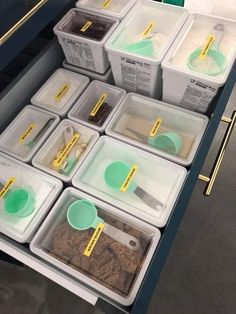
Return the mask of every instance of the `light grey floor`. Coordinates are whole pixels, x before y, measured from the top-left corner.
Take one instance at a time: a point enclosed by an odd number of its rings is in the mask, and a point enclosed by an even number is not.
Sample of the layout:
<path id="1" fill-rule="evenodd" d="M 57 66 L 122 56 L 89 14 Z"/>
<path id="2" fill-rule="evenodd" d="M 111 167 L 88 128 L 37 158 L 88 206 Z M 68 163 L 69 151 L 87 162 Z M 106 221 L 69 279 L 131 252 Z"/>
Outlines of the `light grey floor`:
<path id="1" fill-rule="evenodd" d="M 236 314 L 236 179 L 236 130 L 234 130 L 226 152 L 224 160 L 210 198 L 203 196 L 204 183 L 198 182 L 195 189 L 173 246 L 149 307 L 148 314 Z M 0 261 L 0 314 L 103 314 L 86 303 L 40 275 L 27 268 L 20 268 Z M 207 159 L 201 173 L 208 175 L 226 127 L 223 123 L 218 130 Z M 229 117 L 236 108 L 236 87 L 225 112 Z"/>

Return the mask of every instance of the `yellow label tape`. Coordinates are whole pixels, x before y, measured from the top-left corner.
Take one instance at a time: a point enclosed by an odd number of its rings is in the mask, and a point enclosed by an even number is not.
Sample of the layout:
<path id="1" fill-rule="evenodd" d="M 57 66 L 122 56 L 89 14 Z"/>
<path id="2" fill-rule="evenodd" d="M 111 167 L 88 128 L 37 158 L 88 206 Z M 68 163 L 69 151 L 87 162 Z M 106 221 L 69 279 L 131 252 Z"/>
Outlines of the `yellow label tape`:
<path id="1" fill-rule="evenodd" d="M 156 22 L 150 22 L 142 33 L 141 35 L 144 37 L 147 37 L 151 31 L 152 31 L 156 24 Z"/>
<path id="2" fill-rule="evenodd" d="M 33 124 L 29 125 L 29 126 L 19 138 L 19 143 L 24 143 L 24 142 L 26 139 L 30 134 L 36 126 L 35 124 Z"/>
<path id="3" fill-rule="evenodd" d="M 106 8 L 111 4 L 112 0 L 105 0 L 103 3 L 102 8 Z"/>
<path id="4" fill-rule="evenodd" d="M 94 117 L 96 115 L 100 108 L 102 106 L 106 99 L 108 95 L 105 93 L 103 93 L 98 100 L 93 109 L 90 113 L 91 114 L 89 115 Z"/>
<path id="5" fill-rule="evenodd" d="M 55 101 L 60 101 L 66 94 L 69 90 L 70 86 L 69 84 L 63 84 L 57 92 L 54 97 Z"/>
<path id="6" fill-rule="evenodd" d="M 215 40 L 215 37 L 213 36 L 209 36 L 199 56 L 200 59 L 203 60 L 205 59 L 207 54 Z"/>
<path id="7" fill-rule="evenodd" d="M 65 159 L 72 149 L 78 140 L 81 134 L 75 133 L 64 149 L 58 157 L 53 161 L 53 165 L 54 167 L 59 169 L 63 163 Z"/>
<path id="8" fill-rule="evenodd" d="M 9 190 L 12 185 L 16 180 L 16 178 L 14 177 L 10 177 L 7 181 L 2 189 L 1 188 L 0 194 L 0 198 L 4 197 L 4 196 Z"/>
<path id="9" fill-rule="evenodd" d="M 92 22 L 91 21 L 87 21 L 84 26 L 79 30 L 82 32 L 86 32 L 88 29 L 92 24 Z"/>
<path id="10" fill-rule="evenodd" d="M 99 223 L 96 228 L 86 248 L 85 247 L 84 255 L 88 257 L 90 256 L 100 236 L 105 226 L 103 223 Z"/>
<path id="11" fill-rule="evenodd" d="M 154 124 L 149 134 L 150 137 L 155 137 L 161 125 L 162 121 L 162 120 L 161 118 L 157 118 L 157 119 Z"/>
<path id="12" fill-rule="evenodd" d="M 138 166 L 137 165 L 133 165 L 129 173 L 124 181 L 124 183 L 122 185 L 120 190 L 123 192 L 127 192 L 126 191 L 134 176 L 138 169 Z"/>

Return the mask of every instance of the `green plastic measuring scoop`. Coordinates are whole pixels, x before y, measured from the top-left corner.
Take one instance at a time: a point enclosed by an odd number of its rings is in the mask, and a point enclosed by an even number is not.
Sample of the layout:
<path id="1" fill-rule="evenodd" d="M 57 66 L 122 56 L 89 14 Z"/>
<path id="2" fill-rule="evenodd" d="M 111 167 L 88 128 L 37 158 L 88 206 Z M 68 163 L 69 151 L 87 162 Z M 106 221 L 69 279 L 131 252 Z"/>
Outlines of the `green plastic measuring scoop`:
<path id="1" fill-rule="evenodd" d="M 4 196 L 4 208 L 6 213 L 13 216 L 20 218 L 26 217 L 28 216 L 34 211 L 35 207 L 35 198 L 33 194 L 27 190 L 23 188 L 17 188 L 15 189 L 9 190 Z M 0 190 L 4 189 L 4 184 L 0 183 Z"/>
<path id="2" fill-rule="evenodd" d="M 202 47 L 198 48 L 190 54 L 190 55 L 187 62 L 188 67 L 193 71 L 205 74 L 212 76 L 220 75 L 221 74 L 225 71 L 227 63 L 225 56 L 220 52 L 218 46 L 220 42 L 223 35 L 224 29 L 224 25 L 220 23 L 219 23 L 215 25 L 211 34 L 214 38 L 214 41 L 212 45 L 207 54 L 203 60 L 200 57 L 203 48 Z"/>
<path id="3" fill-rule="evenodd" d="M 104 224 L 103 232 L 115 240 L 126 246 L 132 250 L 137 250 L 140 245 L 139 240 L 132 236 L 104 222 L 104 220 L 97 216 L 97 209 L 95 205 L 91 202 L 87 200 L 78 200 L 71 204 L 67 211 L 67 220 L 71 227 L 77 230 L 83 231 L 93 227 L 95 230 L 100 223 Z"/>
<path id="4" fill-rule="evenodd" d="M 127 50 L 129 52 L 142 56 L 152 57 L 154 53 L 154 49 L 152 39 L 155 35 L 156 37 L 157 32 L 154 32 L 153 34 L 149 36 L 144 38 L 139 41 L 129 44 L 123 47 L 123 49 Z"/>
<path id="5" fill-rule="evenodd" d="M 159 134 L 153 137 L 149 136 L 146 136 L 139 132 L 135 130 L 128 128 L 126 129 L 129 131 L 139 138 L 141 141 L 146 142 L 151 146 L 166 152 L 170 154 L 177 155 L 180 151 L 182 148 L 182 139 L 177 133 L 173 132 L 167 132 Z"/>
<path id="6" fill-rule="evenodd" d="M 127 163 L 123 161 L 114 161 L 108 165 L 105 171 L 104 176 L 106 184 L 111 188 L 118 190 L 120 190 L 129 173 L 131 169 L 131 166 Z M 134 180 L 132 180 L 128 186 L 127 191 L 133 193 L 137 196 L 146 204 L 150 207 L 154 209 L 156 209 L 160 206 L 163 208 L 164 204 L 155 198 L 136 184 Z"/>

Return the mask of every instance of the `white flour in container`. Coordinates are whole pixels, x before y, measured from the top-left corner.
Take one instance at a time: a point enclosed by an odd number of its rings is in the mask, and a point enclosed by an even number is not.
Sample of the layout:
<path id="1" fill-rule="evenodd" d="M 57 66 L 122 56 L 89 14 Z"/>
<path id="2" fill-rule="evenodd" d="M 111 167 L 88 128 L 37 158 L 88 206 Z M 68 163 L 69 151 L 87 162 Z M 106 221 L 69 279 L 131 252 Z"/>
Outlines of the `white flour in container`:
<path id="1" fill-rule="evenodd" d="M 207 16 L 195 19 L 187 35 L 180 44 L 174 55 L 170 61 L 172 64 L 185 70 L 188 70 L 187 61 L 191 53 L 196 49 L 204 46 L 208 37 L 216 24 L 221 23 L 220 21 L 206 20 Z M 231 60 L 236 48 L 236 27 L 233 27 L 234 24 L 221 22 L 224 26 L 224 31 L 220 43 L 218 47 L 219 51 L 225 56 L 227 62 Z M 208 58 L 202 65 L 204 71 L 208 65 L 208 62 L 211 62 L 210 66 L 214 67 L 217 66 L 214 62 L 208 60 L 212 58 Z M 198 62 L 198 66 L 201 60 L 197 60 L 194 62 Z M 221 74 L 216 77 L 219 77 L 224 74 Z"/>

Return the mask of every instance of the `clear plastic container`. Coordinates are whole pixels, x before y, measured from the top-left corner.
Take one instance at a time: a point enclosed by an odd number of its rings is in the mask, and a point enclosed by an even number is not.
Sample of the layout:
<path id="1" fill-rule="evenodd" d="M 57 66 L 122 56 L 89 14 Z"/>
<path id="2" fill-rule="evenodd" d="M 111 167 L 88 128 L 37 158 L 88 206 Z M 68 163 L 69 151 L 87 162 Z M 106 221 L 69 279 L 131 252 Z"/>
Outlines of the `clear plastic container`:
<path id="1" fill-rule="evenodd" d="M 167 222 L 185 179 L 187 172 L 185 168 L 139 149 L 106 136 L 102 136 L 99 140 L 74 177 L 72 181 L 73 186 L 99 198 L 133 215 L 158 227 L 163 227 Z"/>
<path id="2" fill-rule="evenodd" d="M 64 68 L 87 76 L 91 81 L 96 80 L 110 84 L 114 85 L 114 80 L 111 68 L 110 66 L 107 71 L 103 74 L 100 74 L 93 71 L 87 70 L 83 68 L 75 66 L 70 64 L 65 60 L 63 62 L 63 66 Z"/>
<path id="3" fill-rule="evenodd" d="M 139 0 L 81 0 L 77 1 L 76 5 L 78 8 L 85 9 L 92 12 L 99 13 L 122 20 L 130 10 Z"/>
<path id="4" fill-rule="evenodd" d="M 79 97 L 85 89 L 89 84 L 89 78 L 83 75 L 77 74 L 73 72 L 60 68 L 59 67 L 31 99 L 32 104 L 43 108 L 58 114 L 63 117 L 65 116 L 74 103 Z"/>
<path id="5" fill-rule="evenodd" d="M 40 109 L 30 105 L 29 105 L 24 107 L 24 108 L 9 125 L 2 133 L 0 137 L 0 150 L 24 162 L 29 163 L 42 144 L 48 137 L 59 123 L 60 119 L 58 115 L 49 112 L 45 110 Z"/>
<path id="6" fill-rule="evenodd" d="M 236 53 L 236 48 L 235 44 L 236 38 L 236 21 L 208 15 L 196 14 L 192 14 L 188 19 L 185 25 L 177 37 L 175 42 L 164 59 L 162 64 L 163 72 L 163 100 L 170 103 L 195 111 L 204 113 L 207 112 L 213 99 L 218 92 L 219 88 L 223 86 L 235 61 Z"/>
<path id="7" fill-rule="evenodd" d="M 54 28 L 54 33 L 56 34 L 61 45 L 68 63 L 103 74 L 109 67 L 108 57 L 104 47 L 105 43 L 119 23 L 116 19 L 107 17 L 99 14 L 90 13 L 86 11 L 75 9 L 71 9 Z"/>
<path id="8" fill-rule="evenodd" d="M 99 135 L 96 131 L 66 119 L 61 122 L 36 155 L 33 159 L 32 163 L 35 167 L 40 169 L 66 182 L 70 182 L 75 173 L 92 148 L 99 137 Z"/>
<path id="9" fill-rule="evenodd" d="M 22 243 L 30 241 L 38 226 L 46 214 L 62 189 L 62 182 L 36 169 L 2 153 L 0 153 L 0 231 L 11 238 Z"/>
<path id="10" fill-rule="evenodd" d="M 148 0 L 143 0 L 138 3 L 117 28 L 105 45 L 111 65 L 116 86 L 123 88 L 130 92 L 134 92 L 158 99 L 161 95 L 162 87 L 162 78 L 161 63 L 163 59 L 181 28 L 184 24 L 189 14 L 186 9 L 179 7 Z"/>
<path id="11" fill-rule="evenodd" d="M 132 93 L 129 93 L 112 118 L 105 131 L 108 135 L 138 147 L 182 165 L 187 166 L 191 164 L 199 145 L 209 120 L 206 116 L 183 109 L 143 96 Z"/>
<path id="12" fill-rule="evenodd" d="M 86 194 L 72 188 L 68 188 L 63 193 L 53 208 L 31 243 L 30 248 L 34 253 L 50 263 L 96 290 L 101 294 L 106 296 L 121 304 L 128 306 L 133 302 L 147 270 L 160 238 L 160 234 L 159 230 L 115 208 Z M 76 229 L 69 224 L 67 218 L 72 206 L 82 211 L 84 203 L 93 207 L 102 221 L 104 228 L 97 240 L 95 245 L 90 252 L 90 257 L 86 252 L 86 248 L 97 226 L 98 222 L 96 222 L 94 227 L 83 230 Z M 134 247 L 130 246 L 130 242 L 136 246 Z"/>
<path id="13" fill-rule="evenodd" d="M 114 86 L 95 80 L 96 81 L 91 82 L 89 86 L 80 98 L 76 103 L 68 114 L 68 116 L 70 119 L 90 127 L 100 132 L 104 132 L 106 126 L 113 115 L 118 108 L 121 102 L 124 98 L 127 93 L 123 90 Z"/>

